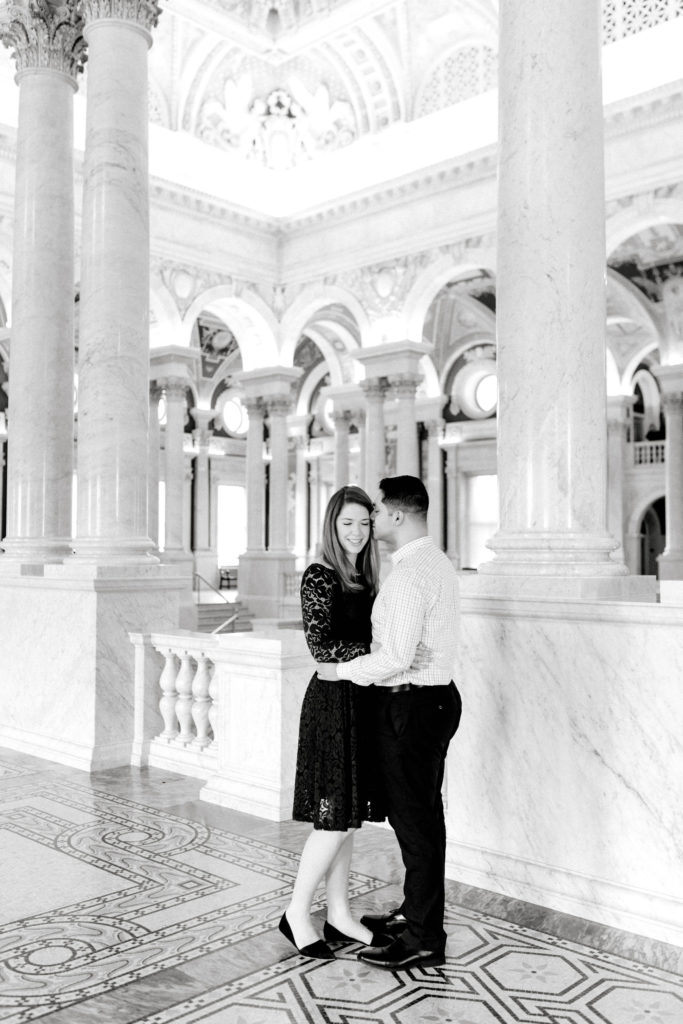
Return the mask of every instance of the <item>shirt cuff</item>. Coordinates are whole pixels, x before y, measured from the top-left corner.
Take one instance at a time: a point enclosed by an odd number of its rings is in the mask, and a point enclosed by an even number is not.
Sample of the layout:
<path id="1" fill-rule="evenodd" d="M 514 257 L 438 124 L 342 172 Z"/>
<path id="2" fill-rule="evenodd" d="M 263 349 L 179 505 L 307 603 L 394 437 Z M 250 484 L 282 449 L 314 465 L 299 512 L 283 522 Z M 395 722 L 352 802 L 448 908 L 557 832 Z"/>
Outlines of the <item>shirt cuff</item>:
<path id="1" fill-rule="evenodd" d="M 344 668 L 344 663 L 340 662 L 336 664 L 336 672 L 337 678 L 341 680 L 347 678 L 344 674 L 343 670 Z"/>

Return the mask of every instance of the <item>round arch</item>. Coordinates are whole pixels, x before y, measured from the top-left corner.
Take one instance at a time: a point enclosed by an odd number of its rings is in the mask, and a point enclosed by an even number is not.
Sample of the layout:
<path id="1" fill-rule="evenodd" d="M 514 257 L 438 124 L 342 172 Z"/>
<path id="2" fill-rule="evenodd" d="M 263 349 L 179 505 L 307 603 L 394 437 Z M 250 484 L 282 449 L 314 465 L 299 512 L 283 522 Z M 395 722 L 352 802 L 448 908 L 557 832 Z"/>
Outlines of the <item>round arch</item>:
<path id="1" fill-rule="evenodd" d="M 278 323 L 272 311 L 256 293 L 248 290 L 236 297 L 232 285 L 219 285 L 211 288 L 197 296 L 185 314 L 183 323 L 188 343 L 196 319 L 204 311 L 210 312 L 219 317 L 232 331 L 239 346 L 243 370 L 252 370 L 264 367 L 281 365 L 277 343 Z"/>
<path id="2" fill-rule="evenodd" d="M 440 290 L 450 281 L 469 273 L 485 270 L 492 274 L 495 263 L 495 253 L 491 250 L 473 250 L 473 255 L 481 257 L 475 261 L 455 263 L 446 254 L 419 274 L 406 298 L 405 305 L 408 335 L 412 340 L 422 340 L 425 319 L 430 305 Z M 496 318 L 491 314 L 494 323 Z"/>
<path id="3" fill-rule="evenodd" d="M 642 519 L 648 508 L 661 498 L 665 497 L 665 493 L 661 485 L 654 485 L 648 491 L 638 497 L 637 501 L 629 516 L 627 524 L 627 534 L 634 535 L 638 533 Z"/>
<path id="4" fill-rule="evenodd" d="M 338 285 L 317 284 L 304 288 L 285 312 L 281 322 L 281 340 L 280 359 L 283 365 L 289 366 L 293 365 L 295 350 L 301 336 L 318 313 L 335 304 L 343 306 L 355 321 L 358 327 L 360 339 L 369 336 L 370 320 L 363 306 L 351 292 Z M 348 337 L 347 332 L 340 333 L 340 338 Z M 331 317 L 324 318 L 329 325 Z"/>
<path id="5" fill-rule="evenodd" d="M 645 208 L 633 206 L 621 209 L 606 221 L 606 246 L 607 258 L 622 244 L 635 234 L 646 229 L 658 224 L 683 224 L 683 198 L 652 199 L 649 206 Z"/>

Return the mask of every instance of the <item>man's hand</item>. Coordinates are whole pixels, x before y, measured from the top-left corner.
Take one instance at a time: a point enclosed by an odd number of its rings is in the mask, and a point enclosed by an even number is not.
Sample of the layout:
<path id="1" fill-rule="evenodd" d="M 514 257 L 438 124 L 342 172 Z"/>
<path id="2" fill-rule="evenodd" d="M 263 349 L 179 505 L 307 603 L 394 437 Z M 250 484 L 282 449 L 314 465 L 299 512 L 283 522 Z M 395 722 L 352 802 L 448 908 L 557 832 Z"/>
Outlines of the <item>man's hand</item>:
<path id="1" fill-rule="evenodd" d="M 316 663 L 316 669 L 318 678 L 327 681 L 338 681 L 338 678 L 336 670 L 336 663 Z"/>
<path id="2" fill-rule="evenodd" d="M 417 646 L 415 653 L 414 658 L 410 667 L 410 671 L 419 671 L 429 667 L 433 661 L 433 651 L 420 642 Z"/>

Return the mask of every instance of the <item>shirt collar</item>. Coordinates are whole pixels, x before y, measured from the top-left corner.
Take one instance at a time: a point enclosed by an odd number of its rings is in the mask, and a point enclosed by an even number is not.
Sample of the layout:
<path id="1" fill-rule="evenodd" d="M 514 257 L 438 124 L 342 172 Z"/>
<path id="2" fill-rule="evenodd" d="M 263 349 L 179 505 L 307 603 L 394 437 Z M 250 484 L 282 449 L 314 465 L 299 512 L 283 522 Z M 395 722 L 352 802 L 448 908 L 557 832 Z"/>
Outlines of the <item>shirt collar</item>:
<path id="1" fill-rule="evenodd" d="M 397 565 L 402 560 L 417 550 L 432 543 L 431 537 L 427 535 L 418 538 L 405 544 L 391 554 L 390 557 L 393 565 Z"/>

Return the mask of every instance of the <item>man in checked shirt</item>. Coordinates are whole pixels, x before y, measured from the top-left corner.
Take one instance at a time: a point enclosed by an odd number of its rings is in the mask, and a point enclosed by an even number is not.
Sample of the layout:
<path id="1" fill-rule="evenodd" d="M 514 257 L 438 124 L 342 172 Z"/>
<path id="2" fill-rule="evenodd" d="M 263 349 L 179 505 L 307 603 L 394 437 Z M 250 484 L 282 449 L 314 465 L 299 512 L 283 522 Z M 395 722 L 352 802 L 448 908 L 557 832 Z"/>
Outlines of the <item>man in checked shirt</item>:
<path id="1" fill-rule="evenodd" d="M 361 917 L 362 924 L 393 936 L 391 944 L 379 949 L 369 946 L 357 954 L 362 961 L 389 970 L 444 963 L 446 935 L 443 927 L 446 833 L 441 793 L 447 747 L 459 724 L 462 701 L 452 678 L 456 656 L 459 606 L 458 578 L 452 563 L 427 534 L 428 495 L 422 481 L 409 475 L 382 479 L 372 515 L 374 537 L 389 544 L 393 566 L 373 605 L 373 652 L 344 663 L 317 665 L 318 677 L 332 681 L 343 678 L 375 689 L 377 753 L 385 790 L 389 820 L 397 837 L 405 868 L 404 899 L 401 907 L 382 915 Z M 431 653 L 426 667 L 411 670 L 419 645 Z"/>

